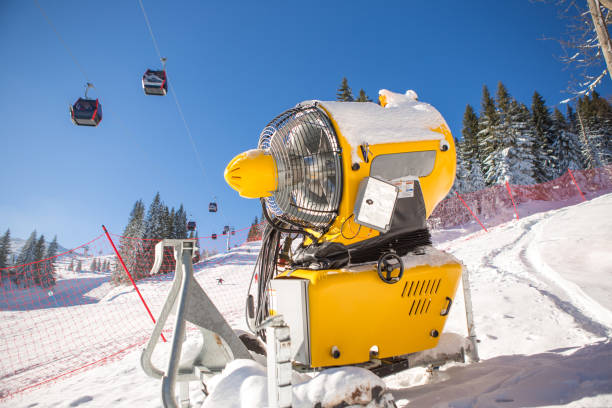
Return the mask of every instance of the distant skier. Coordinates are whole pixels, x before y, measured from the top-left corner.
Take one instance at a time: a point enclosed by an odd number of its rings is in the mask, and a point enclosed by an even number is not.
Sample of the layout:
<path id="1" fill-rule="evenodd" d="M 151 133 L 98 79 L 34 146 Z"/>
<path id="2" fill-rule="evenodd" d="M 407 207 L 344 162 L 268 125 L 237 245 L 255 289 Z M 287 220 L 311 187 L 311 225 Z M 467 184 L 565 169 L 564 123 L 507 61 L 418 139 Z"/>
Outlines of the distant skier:
<path id="1" fill-rule="evenodd" d="M 219 285 L 223 284 L 224 281 L 223 278 L 217 278 L 217 284 Z"/>

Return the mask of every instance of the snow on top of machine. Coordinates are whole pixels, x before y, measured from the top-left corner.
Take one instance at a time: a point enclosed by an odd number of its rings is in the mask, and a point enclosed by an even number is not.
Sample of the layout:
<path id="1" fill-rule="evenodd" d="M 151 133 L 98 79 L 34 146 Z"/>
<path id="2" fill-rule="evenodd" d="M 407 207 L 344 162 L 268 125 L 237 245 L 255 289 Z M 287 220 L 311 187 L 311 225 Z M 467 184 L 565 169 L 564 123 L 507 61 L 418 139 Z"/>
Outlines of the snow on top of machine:
<path id="1" fill-rule="evenodd" d="M 409 90 L 404 94 L 396 93 L 383 89 L 378 93 L 385 98 L 387 105 L 383 107 L 374 103 L 327 101 L 320 101 L 321 105 L 328 111 L 336 122 L 340 131 L 347 141 L 351 145 L 352 161 L 357 162 L 363 160 L 357 153 L 358 146 L 367 143 L 372 145 L 376 144 L 436 140 L 443 140 L 443 135 L 432 130 L 446 123 L 443 117 L 432 105 L 419 101 L 416 91 Z"/>
<path id="2" fill-rule="evenodd" d="M 449 253 L 430 246 L 423 247 L 423 255 L 415 256 L 410 253 L 402 257 L 405 270 L 406 270 L 420 266 L 431 266 L 433 267 L 440 266 L 452 263 L 461 263 L 456 257 Z M 359 272 L 373 269 L 372 268 L 372 262 L 361 265 L 353 266 L 349 269 L 342 269 L 343 272 Z"/>

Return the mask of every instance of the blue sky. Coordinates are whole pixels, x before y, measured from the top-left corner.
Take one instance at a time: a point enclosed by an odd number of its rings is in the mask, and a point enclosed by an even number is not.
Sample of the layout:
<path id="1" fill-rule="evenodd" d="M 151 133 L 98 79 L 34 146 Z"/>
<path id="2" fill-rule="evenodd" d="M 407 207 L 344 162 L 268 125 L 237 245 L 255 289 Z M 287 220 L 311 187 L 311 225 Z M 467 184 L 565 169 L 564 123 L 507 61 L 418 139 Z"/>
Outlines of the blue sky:
<path id="1" fill-rule="evenodd" d="M 137 0 L 90 2 L 66 0 L 38 0 L 97 89 L 89 95 L 100 97 L 105 117 L 98 128 L 75 127 L 69 120 L 68 105 L 82 95 L 86 80 L 32 1 L 2 1 L 0 5 L 0 35 L 2 92 L 0 107 L 0 234 L 9 227 L 14 236 L 25 237 L 34 229 L 47 236 L 55 234 L 64 246 L 76 246 L 101 233 L 101 224 L 120 234 L 135 200 L 142 198 L 148 206 L 157 190 L 169 207 L 183 203 L 199 224 L 201 236 L 220 231 L 224 223 L 240 228 L 248 225 L 260 213 L 258 200 L 241 199 L 223 180 L 223 168 L 236 154 L 256 146 L 260 131 L 275 115 L 305 99 L 331 100 L 344 75 L 356 94 L 362 87 L 372 99 L 382 87 L 399 92 L 414 88 L 421 100 L 432 104 L 443 114 L 456 137 L 460 136 L 462 116 L 467 102 L 479 108 L 483 83 L 494 92 L 498 80 L 504 82 L 513 96 L 530 105 L 533 91 L 537 89 L 551 106 L 568 96 L 563 92 L 571 75 L 555 56 L 561 53 L 558 44 L 541 38 L 560 36 L 566 23 L 557 18 L 555 6 L 520 0 L 502 2 L 322 1 L 298 2 L 143 1 L 162 52 L 168 59 L 168 72 L 205 167 L 206 177 L 202 174 L 172 97 L 144 96 L 139 80 L 146 69 L 160 66 Z M 208 203 L 215 195 L 220 203 L 220 213 L 208 214 Z M 598 90 L 606 97 L 611 93 L 608 77 Z"/>

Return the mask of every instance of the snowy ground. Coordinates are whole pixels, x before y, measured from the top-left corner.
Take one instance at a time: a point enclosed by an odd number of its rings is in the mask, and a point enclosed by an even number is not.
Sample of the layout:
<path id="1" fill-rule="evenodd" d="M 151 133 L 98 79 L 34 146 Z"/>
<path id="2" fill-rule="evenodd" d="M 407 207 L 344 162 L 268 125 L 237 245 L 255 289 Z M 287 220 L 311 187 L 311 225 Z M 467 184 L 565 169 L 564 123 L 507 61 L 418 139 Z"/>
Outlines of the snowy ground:
<path id="1" fill-rule="evenodd" d="M 470 271 L 475 319 L 482 362 L 471 365 L 455 364 L 444 367 L 431 378 L 423 369 L 412 369 L 384 379 L 399 407 L 530 407 L 534 406 L 601 407 L 612 406 L 612 278 L 612 193 L 581 204 L 537 214 L 490 229 L 490 233 L 474 232 L 456 238 L 462 231 L 455 230 L 435 235 L 437 246 L 447 250 L 463 261 Z M 103 365 L 1 402 L 0 406 L 15 407 L 160 407 L 160 383 L 145 376 L 138 364 L 140 350 L 134 350 L 118 361 Z M 239 296 L 252 270 L 255 248 L 251 246 L 219 259 L 196 273 L 198 280 L 211 292 L 222 290 L 215 283 L 215 277 L 225 276 L 237 293 L 235 300 L 221 306 L 234 326 L 242 327 L 243 298 Z M 242 380 L 223 384 L 223 402 L 237 401 L 242 393 L 244 407 L 254 407 L 265 391 L 263 372 L 256 367 L 244 367 Z M 462 296 L 458 294 L 445 331 L 465 334 Z M 200 406 L 203 400 L 196 387 L 191 388 L 193 406 Z M 103 300 L 110 303 L 114 297 L 136 296 L 134 293 L 108 293 Z M 326 384 L 312 384 L 310 391 L 322 391 Z M 296 398 L 306 395 L 303 387 L 296 387 Z M 144 286 L 143 295 L 154 289 Z"/>

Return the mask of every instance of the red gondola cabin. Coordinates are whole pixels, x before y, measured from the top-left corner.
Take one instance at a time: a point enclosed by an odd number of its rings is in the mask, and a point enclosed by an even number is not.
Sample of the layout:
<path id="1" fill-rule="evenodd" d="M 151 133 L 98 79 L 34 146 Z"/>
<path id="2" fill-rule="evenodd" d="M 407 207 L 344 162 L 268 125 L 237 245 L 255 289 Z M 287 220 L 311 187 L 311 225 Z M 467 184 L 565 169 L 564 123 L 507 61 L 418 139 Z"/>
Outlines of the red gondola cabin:
<path id="1" fill-rule="evenodd" d="M 70 107 L 71 119 L 74 124 L 81 126 L 97 126 L 102 119 L 102 109 L 98 99 L 93 99 L 79 98 L 75 103 L 75 104 Z"/>

